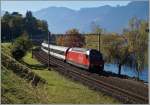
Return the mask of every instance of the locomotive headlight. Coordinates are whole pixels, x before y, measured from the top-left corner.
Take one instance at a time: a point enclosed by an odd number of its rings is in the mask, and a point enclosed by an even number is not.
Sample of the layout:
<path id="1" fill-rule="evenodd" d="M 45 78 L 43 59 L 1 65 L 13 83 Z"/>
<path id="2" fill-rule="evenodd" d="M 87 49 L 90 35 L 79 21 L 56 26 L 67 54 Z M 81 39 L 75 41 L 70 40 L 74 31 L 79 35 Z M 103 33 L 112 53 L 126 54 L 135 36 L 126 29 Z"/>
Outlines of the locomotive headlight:
<path id="1" fill-rule="evenodd" d="M 87 52 L 86 50 L 86 54 L 89 55 L 90 53 L 89 49 Z"/>

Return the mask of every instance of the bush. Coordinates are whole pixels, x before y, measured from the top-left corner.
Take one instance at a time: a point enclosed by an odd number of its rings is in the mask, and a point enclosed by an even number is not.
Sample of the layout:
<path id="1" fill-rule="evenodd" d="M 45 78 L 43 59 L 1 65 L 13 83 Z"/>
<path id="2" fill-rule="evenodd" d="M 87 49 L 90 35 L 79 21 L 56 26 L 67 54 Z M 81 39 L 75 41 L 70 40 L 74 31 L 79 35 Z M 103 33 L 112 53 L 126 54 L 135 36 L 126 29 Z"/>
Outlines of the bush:
<path id="1" fill-rule="evenodd" d="M 23 35 L 19 37 L 15 40 L 15 42 L 11 51 L 12 56 L 17 60 L 20 60 L 25 56 L 26 52 L 32 48 L 32 42 L 29 40 L 28 35 L 26 32 L 24 33 L 23 34 Z"/>
<path id="2" fill-rule="evenodd" d="M 12 52 L 12 56 L 17 60 L 18 60 L 22 59 L 25 55 L 26 51 L 25 53 L 25 49 L 24 51 L 21 47 L 17 46 L 18 47 L 13 48 L 11 54 Z"/>

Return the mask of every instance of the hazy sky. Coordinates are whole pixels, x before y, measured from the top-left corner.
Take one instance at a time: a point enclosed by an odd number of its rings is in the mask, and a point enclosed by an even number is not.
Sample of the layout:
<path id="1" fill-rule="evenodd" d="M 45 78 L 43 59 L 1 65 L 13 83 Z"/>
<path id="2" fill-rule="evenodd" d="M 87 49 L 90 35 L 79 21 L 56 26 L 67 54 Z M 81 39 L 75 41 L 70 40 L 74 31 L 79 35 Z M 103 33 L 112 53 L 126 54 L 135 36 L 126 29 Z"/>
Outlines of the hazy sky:
<path id="1" fill-rule="evenodd" d="M 1 10 L 8 11 L 10 12 L 15 11 L 19 12 L 23 14 L 28 10 L 35 11 L 39 10 L 43 8 L 52 7 L 50 6 L 63 7 L 67 7 L 75 10 L 79 10 L 80 8 L 89 7 L 96 7 L 106 5 L 116 6 L 119 5 L 126 5 L 131 1 L 116 1 L 118 0 L 114 1 L 102 1 L 98 0 L 100 1 L 1 1 Z"/>

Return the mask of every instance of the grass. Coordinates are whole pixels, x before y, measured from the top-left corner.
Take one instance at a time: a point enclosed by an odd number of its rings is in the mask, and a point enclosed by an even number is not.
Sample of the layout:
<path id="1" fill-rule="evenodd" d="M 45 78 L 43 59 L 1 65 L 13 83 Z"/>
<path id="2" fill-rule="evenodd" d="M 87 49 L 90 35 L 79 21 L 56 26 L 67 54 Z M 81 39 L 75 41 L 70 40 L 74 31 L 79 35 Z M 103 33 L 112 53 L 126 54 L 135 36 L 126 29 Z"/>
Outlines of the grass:
<path id="1" fill-rule="evenodd" d="M 11 50 L 12 46 L 11 43 L 1 43 L 1 51 L 9 55 L 11 55 Z"/>
<path id="2" fill-rule="evenodd" d="M 25 80 L 19 77 L 10 70 L 6 68 L 3 66 L 2 65 L 1 78 L 1 103 L 4 104 L 23 104 L 40 103 L 46 103 L 47 101 L 45 97 L 40 94 L 42 94 L 46 96 L 46 95 L 47 94 L 43 93 L 44 87 L 42 86 L 40 86 L 33 88 L 30 83 L 29 83 Z"/>
<path id="3" fill-rule="evenodd" d="M 37 69 L 33 69 L 33 71 L 46 80 L 47 80 L 48 83 L 46 87 L 47 90 L 46 91 L 48 95 L 49 103 L 71 103 L 76 104 L 74 103 L 91 104 L 110 103 L 118 103 L 120 102 L 116 100 L 111 97 L 107 96 L 102 93 L 98 93 L 92 90 L 88 89 L 88 87 L 81 85 L 83 84 L 72 82 L 74 81 L 69 80 L 64 77 L 60 75 L 55 71 L 53 69 L 50 71 L 46 70 L 48 69 L 42 66 L 39 62 L 34 59 L 31 58 L 31 53 L 28 53 L 23 59 L 24 62 L 30 67 L 34 66 L 32 65 L 37 65 L 37 66 L 41 65 L 43 68 L 44 69 L 39 68 L 41 69 L 35 68 Z"/>

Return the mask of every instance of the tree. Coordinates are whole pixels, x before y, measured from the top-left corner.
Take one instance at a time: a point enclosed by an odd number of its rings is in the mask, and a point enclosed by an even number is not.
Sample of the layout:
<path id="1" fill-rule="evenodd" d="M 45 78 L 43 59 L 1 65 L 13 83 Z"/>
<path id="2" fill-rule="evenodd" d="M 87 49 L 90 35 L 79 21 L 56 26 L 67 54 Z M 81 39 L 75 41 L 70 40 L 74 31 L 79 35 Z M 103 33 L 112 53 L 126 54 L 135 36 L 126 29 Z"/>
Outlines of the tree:
<path id="1" fill-rule="evenodd" d="M 65 46 L 72 47 L 83 47 L 85 43 L 85 39 L 84 36 L 81 35 L 77 29 L 70 29 L 72 30 L 68 30 L 66 33 L 65 38 Z"/>
<path id="2" fill-rule="evenodd" d="M 24 25 L 25 23 L 24 27 L 29 35 L 30 35 L 33 34 L 31 35 L 35 34 L 37 23 L 36 18 L 32 16 L 32 12 L 31 11 L 27 11 L 26 13 L 26 17 L 24 19 Z"/>
<path id="3" fill-rule="evenodd" d="M 37 28 L 36 35 L 39 34 L 43 35 L 43 38 L 47 38 L 48 34 L 49 29 L 48 31 L 48 25 L 46 21 L 42 20 L 37 20 L 37 26 L 36 30 Z"/>
<path id="4" fill-rule="evenodd" d="M 143 69 L 145 65 L 145 63 L 148 64 L 147 62 L 148 52 L 148 32 L 145 30 L 148 29 L 148 22 L 139 20 L 138 19 L 134 17 L 134 18 L 131 19 L 129 23 L 129 27 L 128 32 L 127 30 L 124 34 L 126 35 L 130 50 L 131 53 L 132 51 L 132 62 L 131 67 L 136 69 L 136 70 L 138 74 L 138 80 L 139 78 L 139 74 L 142 69 L 143 71 Z"/>
<path id="5" fill-rule="evenodd" d="M 9 25 L 9 21 L 11 18 L 11 14 L 9 12 L 5 12 L 5 13 L 1 20 L 1 27 L 2 25 L 1 30 L 1 34 L 2 42 L 5 41 L 10 41 L 11 36 L 10 38 L 10 32 L 11 30 Z"/>
<path id="6" fill-rule="evenodd" d="M 23 36 L 18 37 L 15 41 L 15 42 L 11 51 L 13 57 L 17 60 L 21 60 L 24 55 L 25 55 L 27 51 L 31 49 L 32 45 L 32 42 L 28 39 L 28 35 L 25 31 L 22 35 Z"/>
<path id="7" fill-rule="evenodd" d="M 10 32 L 11 34 L 11 40 L 15 39 L 23 33 L 23 19 L 22 15 L 17 12 L 13 12 L 11 15 L 12 17 L 9 21 L 9 26 L 11 30 Z"/>
<path id="8" fill-rule="evenodd" d="M 2 42 L 4 40 L 8 41 L 7 40 L 11 41 L 17 37 L 22 34 L 23 30 L 22 32 L 23 28 L 23 19 L 22 15 L 17 12 L 13 12 L 11 15 L 9 12 L 6 12 L 2 18 Z"/>
<path id="9" fill-rule="evenodd" d="M 59 36 L 56 41 L 57 45 L 61 46 L 65 46 L 65 37 L 63 36 Z"/>
<path id="10" fill-rule="evenodd" d="M 1 23 L 2 27 L 1 28 L 1 38 L 2 42 L 6 41 L 10 41 L 10 32 L 11 30 L 8 23 L 6 21 L 2 20 Z"/>
<path id="11" fill-rule="evenodd" d="M 108 49 L 112 46 L 115 44 L 113 43 L 119 42 L 123 45 L 124 44 L 125 46 L 125 41 L 123 37 L 122 36 L 115 33 L 107 33 L 109 34 L 102 35 L 101 38 L 101 52 L 103 53 L 104 59 L 105 61 L 109 63 L 110 61 L 109 57 L 110 59 L 109 54 L 110 56 L 109 52 L 110 53 Z"/>
<path id="12" fill-rule="evenodd" d="M 118 68 L 118 74 L 121 75 L 121 67 L 124 65 L 128 65 L 129 64 L 129 60 L 130 54 L 128 46 L 125 46 L 121 41 L 117 41 L 113 43 L 107 48 L 108 52 L 107 55 L 108 53 L 108 57 L 109 61 L 113 62 L 113 63 L 117 64 Z"/>
<path id="13" fill-rule="evenodd" d="M 11 18 L 12 17 L 10 13 L 6 11 L 2 18 L 2 20 L 6 21 L 4 22 L 9 22 L 9 21 Z"/>
<path id="14" fill-rule="evenodd" d="M 37 19 L 33 16 L 31 11 L 27 11 L 26 16 L 24 17 L 20 14 L 18 12 L 8 13 L 10 12 L 5 12 L 5 14 L 3 15 L 1 20 L 2 24 L 1 23 L 2 27 L 2 42 L 5 41 L 10 41 L 14 40 L 18 37 L 22 35 L 25 30 L 30 36 L 30 38 L 32 34 L 33 38 L 42 38 L 47 37 L 48 29 L 48 25 L 46 21 L 41 20 Z"/>
<path id="15" fill-rule="evenodd" d="M 17 60 L 23 59 L 21 58 L 24 57 L 25 53 L 25 50 L 20 46 L 16 46 L 16 48 L 15 46 L 11 52 L 13 57 Z"/>

